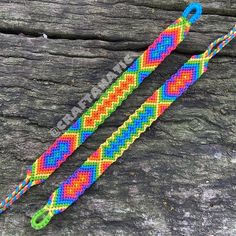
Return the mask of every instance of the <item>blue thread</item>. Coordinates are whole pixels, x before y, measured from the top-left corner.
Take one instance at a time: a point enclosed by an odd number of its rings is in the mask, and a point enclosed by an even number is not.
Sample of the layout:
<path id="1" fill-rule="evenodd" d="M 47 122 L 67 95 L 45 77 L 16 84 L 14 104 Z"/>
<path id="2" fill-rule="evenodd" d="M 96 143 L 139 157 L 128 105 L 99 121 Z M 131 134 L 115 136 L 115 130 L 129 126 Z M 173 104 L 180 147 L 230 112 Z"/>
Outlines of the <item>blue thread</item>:
<path id="1" fill-rule="evenodd" d="M 194 10 L 196 11 L 194 15 L 189 19 L 187 20 L 191 23 L 194 24 L 200 17 L 202 13 L 202 8 L 201 4 L 197 3 L 192 3 L 188 5 L 188 6 L 183 13 L 182 16 L 186 18 L 187 19 L 190 13 Z"/>

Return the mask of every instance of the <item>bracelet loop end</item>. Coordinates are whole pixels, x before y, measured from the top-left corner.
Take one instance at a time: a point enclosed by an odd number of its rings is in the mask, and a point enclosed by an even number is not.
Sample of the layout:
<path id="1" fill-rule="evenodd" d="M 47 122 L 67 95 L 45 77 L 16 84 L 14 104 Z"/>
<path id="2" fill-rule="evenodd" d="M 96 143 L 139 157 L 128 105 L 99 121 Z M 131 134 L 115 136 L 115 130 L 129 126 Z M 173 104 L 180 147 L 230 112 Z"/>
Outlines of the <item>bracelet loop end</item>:
<path id="1" fill-rule="evenodd" d="M 200 3 L 192 3 L 188 5 L 188 6 L 183 13 L 182 16 L 186 18 L 191 24 L 193 24 L 201 17 L 202 13 L 202 7 Z M 190 19 L 188 19 L 190 14 L 192 11 L 196 11 L 195 12 Z"/>
<path id="2" fill-rule="evenodd" d="M 42 229 L 47 226 L 53 216 L 53 214 L 49 210 L 44 207 L 45 208 L 40 209 L 39 211 L 35 213 L 31 220 L 31 224 L 32 228 L 36 229 L 34 230 L 38 230 Z"/>

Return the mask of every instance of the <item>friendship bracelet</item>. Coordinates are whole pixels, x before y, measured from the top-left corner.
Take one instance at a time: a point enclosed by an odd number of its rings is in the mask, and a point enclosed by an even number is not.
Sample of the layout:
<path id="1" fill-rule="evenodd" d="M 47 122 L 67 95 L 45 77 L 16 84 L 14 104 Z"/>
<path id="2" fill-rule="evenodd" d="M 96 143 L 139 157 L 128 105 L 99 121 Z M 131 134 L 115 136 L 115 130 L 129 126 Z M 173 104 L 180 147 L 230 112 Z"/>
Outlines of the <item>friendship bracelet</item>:
<path id="1" fill-rule="evenodd" d="M 172 76 L 157 90 L 149 97 L 135 113 L 130 116 L 128 120 L 113 133 L 111 137 L 106 140 L 84 163 L 81 167 L 76 170 L 68 179 L 64 181 L 54 193 L 50 197 L 46 205 L 34 215 L 31 221 L 31 224 L 34 229 L 42 229 L 49 223 L 52 217 L 64 211 L 80 197 L 105 171 L 111 164 L 115 162 L 132 143 L 160 116 L 161 116 L 166 109 L 178 98 L 207 71 L 208 61 L 214 56 L 227 44 L 236 36 L 236 24 L 235 27 L 226 35 L 213 42 L 203 54 L 193 56 Z M 213 50 L 216 45 L 217 49 Z"/>
<path id="2" fill-rule="evenodd" d="M 200 18 L 202 11 L 201 5 L 197 3 L 193 3 L 188 6 L 183 13 L 182 17 L 178 19 L 164 31 L 160 35 L 154 42 L 110 87 L 104 93 L 96 103 L 89 109 L 61 136 L 40 156 L 28 170 L 26 179 L 21 183 L 17 187 L 0 205 L 0 213 L 2 213 L 28 190 L 33 186 L 40 184 L 46 180 L 83 142 L 96 131 L 96 130 L 121 104 L 142 82 L 146 77 L 150 75 L 169 54 L 182 42 L 189 31 L 191 24 L 195 23 Z M 190 13 L 196 11 L 189 19 Z"/>

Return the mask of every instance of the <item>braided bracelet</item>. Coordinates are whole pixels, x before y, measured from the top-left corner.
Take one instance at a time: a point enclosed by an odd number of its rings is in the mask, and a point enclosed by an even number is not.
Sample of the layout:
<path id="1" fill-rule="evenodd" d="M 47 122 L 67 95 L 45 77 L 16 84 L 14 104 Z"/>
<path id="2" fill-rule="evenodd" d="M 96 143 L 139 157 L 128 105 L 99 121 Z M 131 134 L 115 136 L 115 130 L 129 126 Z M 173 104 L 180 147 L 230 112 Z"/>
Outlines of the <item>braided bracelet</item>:
<path id="1" fill-rule="evenodd" d="M 111 85 L 94 105 L 89 109 L 61 136 L 50 146 L 48 150 L 41 155 L 28 170 L 26 179 L 21 183 L 18 186 L 0 205 L 0 213 L 4 212 L 15 201 L 19 198 L 29 189 L 33 186 L 40 184 L 48 178 L 88 137 L 93 134 L 100 125 L 108 118 L 127 97 L 129 95 L 139 86 L 146 77 L 150 75 L 167 56 L 183 41 L 190 28 L 191 24 L 195 23 L 200 18 L 202 10 L 201 5 L 196 3 L 192 3 L 186 8 L 182 16 L 178 19 L 164 31 L 160 35 L 148 49 Z M 187 19 L 192 11 L 196 11 L 190 19 Z"/>
<path id="2" fill-rule="evenodd" d="M 140 108 L 135 111 L 123 125 L 119 127 L 117 131 L 113 133 L 111 137 L 106 140 L 84 163 L 81 167 L 76 170 L 68 179 L 64 181 L 54 193 L 50 197 L 46 205 L 33 216 L 31 223 L 33 228 L 40 229 L 46 226 L 50 221 L 53 216 L 62 212 L 68 208 L 73 203 L 104 173 L 106 169 L 120 157 L 123 153 L 149 126 L 178 98 L 193 84 L 199 79 L 204 72 L 206 72 L 209 60 L 214 56 L 227 44 L 236 36 L 236 24 L 235 27 L 226 35 L 213 42 L 203 54 L 193 56 L 169 79 L 144 102 Z M 217 44 L 218 46 L 214 51 L 213 49 Z"/>

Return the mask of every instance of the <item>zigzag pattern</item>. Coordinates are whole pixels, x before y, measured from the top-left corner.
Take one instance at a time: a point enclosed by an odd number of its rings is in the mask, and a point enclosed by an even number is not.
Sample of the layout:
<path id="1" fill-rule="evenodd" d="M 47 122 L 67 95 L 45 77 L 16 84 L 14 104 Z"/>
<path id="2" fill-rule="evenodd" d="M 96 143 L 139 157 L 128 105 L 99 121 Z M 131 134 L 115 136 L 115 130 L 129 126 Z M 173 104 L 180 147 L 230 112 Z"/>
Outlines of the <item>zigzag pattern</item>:
<path id="1" fill-rule="evenodd" d="M 93 106 L 82 115 L 68 130 L 51 145 L 47 151 L 40 156 L 28 171 L 28 176 L 33 185 L 40 183 L 47 179 L 81 144 L 103 123 L 105 119 L 109 117 L 111 113 L 115 111 L 120 104 L 141 84 L 144 79 L 152 73 L 165 58 L 167 56 L 174 50 L 183 39 L 190 29 L 190 23 L 186 18 L 182 17 L 177 20 L 164 31 L 160 35 L 148 49 L 113 83 Z"/>
<path id="2" fill-rule="evenodd" d="M 82 195 L 86 189 L 90 187 L 105 171 L 108 167 L 118 159 L 123 153 L 155 120 L 179 97 L 207 70 L 208 59 L 202 56 L 193 56 L 188 62 L 183 65 L 181 69 L 163 84 L 152 96 L 148 98 L 134 114 L 130 116 L 128 120 L 101 145 L 97 151 L 92 154 L 82 166 L 75 171 L 73 175 L 64 182 L 60 186 L 51 196 L 45 208 L 51 215 L 58 214 L 66 209 Z"/>

